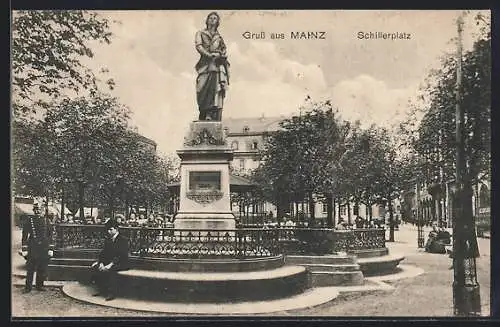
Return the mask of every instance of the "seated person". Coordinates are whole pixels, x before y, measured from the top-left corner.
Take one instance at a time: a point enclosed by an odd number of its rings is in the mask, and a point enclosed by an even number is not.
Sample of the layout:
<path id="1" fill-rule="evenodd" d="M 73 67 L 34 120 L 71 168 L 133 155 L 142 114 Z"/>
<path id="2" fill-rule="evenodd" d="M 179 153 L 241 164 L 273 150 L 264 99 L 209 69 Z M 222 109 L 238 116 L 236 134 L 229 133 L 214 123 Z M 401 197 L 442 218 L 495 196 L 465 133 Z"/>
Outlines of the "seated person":
<path id="1" fill-rule="evenodd" d="M 437 235 L 437 239 L 441 241 L 445 244 L 450 244 L 451 242 L 451 234 L 443 228 L 441 228 L 443 227 L 439 228 L 439 231 Z"/>
<path id="2" fill-rule="evenodd" d="M 433 228 L 429 234 L 427 241 L 425 245 L 425 251 L 432 253 L 439 253 L 446 254 L 446 249 L 445 245 L 451 244 L 451 237 L 450 233 L 441 228 L 438 228 L 438 223 L 433 223 L 432 226 Z"/>
<path id="3" fill-rule="evenodd" d="M 118 224 L 115 220 L 110 219 L 105 224 L 107 235 L 102 251 L 100 252 L 98 260 L 92 264 L 91 268 L 92 274 L 91 281 L 94 281 L 99 291 L 92 296 L 97 296 L 101 295 L 105 296 L 107 301 L 114 299 L 116 295 L 116 271 L 129 270 L 128 259 L 128 254 L 129 250 L 128 239 L 119 233 Z"/>
<path id="4" fill-rule="evenodd" d="M 358 216 L 355 219 L 355 224 L 357 229 L 362 229 L 364 227 L 365 221 L 362 217 Z"/>
<path id="5" fill-rule="evenodd" d="M 338 221 L 340 222 L 336 225 L 336 229 L 339 230 L 347 230 L 347 223 L 345 221 L 341 220 Z"/>

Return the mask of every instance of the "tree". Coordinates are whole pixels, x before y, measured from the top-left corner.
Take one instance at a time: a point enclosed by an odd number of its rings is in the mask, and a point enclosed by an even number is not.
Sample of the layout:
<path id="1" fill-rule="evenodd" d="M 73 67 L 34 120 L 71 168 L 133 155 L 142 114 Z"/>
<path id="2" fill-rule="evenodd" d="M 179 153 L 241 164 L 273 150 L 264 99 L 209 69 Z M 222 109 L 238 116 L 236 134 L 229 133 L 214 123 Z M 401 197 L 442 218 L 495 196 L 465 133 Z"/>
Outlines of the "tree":
<path id="1" fill-rule="evenodd" d="M 465 143 L 465 153 L 467 160 L 467 178 L 472 183 L 477 183 L 484 177 L 489 175 L 491 151 L 491 47 L 491 36 L 489 30 L 489 23 L 484 21 L 480 15 L 476 20 L 484 25 L 483 32 L 475 42 L 471 51 L 466 52 L 463 60 L 462 93 L 461 104 L 466 110 L 464 132 L 466 136 Z M 446 57 L 443 61 L 442 67 L 433 73 L 434 84 L 428 85 L 427 90 L 429 101 L 429 107 L 419 126 L 419 137 L 415 144 L 416 149 L 424 160 L 423 174 L 429 183 L 435 182 L 441 168 L 446 180 L 455 180 L 455 155 L 456 151 L 455 136 L 455 112 L 456 100 L 455 96 L 456 80 L 456 58 Z"/>
<path id="2" fill-rule="evenodd" d="M 476 18 L 476 22 L 480 27 L 480 33 L 478 34 L 471 50 L 465 52 L 462 56 L 462 66 L 460 98 L 457 100 L 457 67 L 458 61 L 455 55 L 448 55 L 444 57 L 440 68 L 433 71 L 427 79 L 427 84 L 422 91 L 424 101 L 414 109 L 425 113 L 414 134 L 408 133 L 409 138 L 417 157 L 418 164 L 415 172 L 420 175 L 429 187 L 434 200 L 436 195 L 441 196 L 442 183 L 456 182 L 456 162 L 457 158 L 456 127 L 456 107 L 458 103 L 464 110 L 464 127 L 462 131 L 465 168 L 463 174 L 462 199 L 455 198 L 456 194 L 452 194 L 452 206 L 460 202 L 461 206 L 463 221 L 461 221 L 471 240 L 475 240 L 474 232 L 473 206 L 472 202 L 473 186 L 486 178 L 491 178 L 491 117 L 491 28 L 489 19 L 479 14 Z"/>
<path id="3" fill-rule="evenodd" d="M 94 184 L 102 177 L 101 172 L 112 164 L 122 150 L 120 140 L 124 138 L 126 132 L 128 115 L 128 109 L 118 103 L 116 99 L 105 95 L 97 95 L 91 98 L 64 99 L 59 105 L 48 109 L 43 120 L 27 121 L 16 122 L 14 133 L 14 155 L 17 175 L 13 178 L 19 182 L 27 179 L 18 179 L 29 175 L 32 181 L 38 181 L 52 189 L 56 188 L 61 191 L 66 187 L 70 196 L 73 189 L 76 193 L 78 198 L 73 200 L 79 205 L 81 218 L 83 218 L 83 208 L 85 196 L 85 189 L 90 185 Z M 28 188 L 34 193 L 41 193 L 40 189 L 35 188 L 33 183 L 24 183 L 24 188 Z M 72 198 L 68 197 L 69 204 Z"/>
<path id="4" fill-rule="evenodd" d="M 343 143 L 348 125 L 341 121 L 337 114 L 333 109 L 330 101 L 316 103 L 308 100 L 306 107 L 301 108 L 302 114 L 280 122 L 281 129 L 269 136 L 268 142 L 262 154 L 263 164 L 259 166 L 253 178 L 256 184 L 261 185 L 263 196 L 278 206 L 278 217 L 283 217 L 289 203 L 308 201 L 311 218 L 314 219 L 314 207 L 316 200 L 326 197 L 331 206 L 331 200 L 337 181 L 335 171 L 337 162 L 344 150 Z"/>
<path id="5" fill-rule="evenodd" d="M 371 208 L 373 204 L 380 202 L 380 175 L 384 168 L 385 162 L 383 159 L 385 149 L 382 145 L 384 135 L 374 124 L 367 129 L 363 129 L 358 125 L 353 130 L 348 141 L 349 150 L 342 158 L 342 167 L 343 185 L 342 189 L 344 196 L 344 201 L 348 204 L 352 202 L 365 204 L 369 209 L 370 219 L 372 216 Z"/>
<path id="6" fill-rule="evenodd" d="M 41 137 L 43 130 L 39 128 L 39 125 L 32 121 L 13 121 L 12 166 L 12 176 L 13 186 L 15 193 L 33 196 L 40 196 L 47 197 L 54 196 L 57 192 L 57 184 L 54 178 L 55 168 L 50 157 L 45 153 L 51 153 L 53 144 L 43 137 Z"/>
<path id="7" fill-rule="evenodd" d="M 88 90 L 93 95 L 98 90 L 98 80 L 94 72 L 82 64 L 81 59 L 85 57 L 93 58 L 93 52 L 90 45 L 93 42 L 110 43 L 111 32 L 108 20 L 100 17 L 97 13 L 79 10 L 65 11 L 48 10 L 44 11 L 31 10 L 13 12 L 11 55 L 12 61 L 12 88 L 14 113 L 16 117 L 37 112 L 38 109 L 48 109 L 51 103 L 58 100 L 66 95 L 68 91 L 73 91 L 78 94 L 81 90 Z M 114 84 L 113 80 L 109 79 L 105 82 L 112 88 Z"/>
<path id="8" fill-rule="evenodd" d="M 382 158 L 383 161 L 381 166 L 382 170 L 379 172 L 378 177 L 380 189 L 380 195 L 387 204 L 389 213 L 389 241 L 394 243 L 394 230 L 395 226 L 394 215 L 393 201 L 400 197 L 402 191 L 406 189 L 409 180 L 413 178 L 412 168 L 413 164 L 410 158 L 404 153 L 398 153 L 398 145 L 393 135 L 390 134 L 389 131 L 382 129 L 381 132 L 383 136 L 380 150 L 382 150 L 384 154 Z"/>

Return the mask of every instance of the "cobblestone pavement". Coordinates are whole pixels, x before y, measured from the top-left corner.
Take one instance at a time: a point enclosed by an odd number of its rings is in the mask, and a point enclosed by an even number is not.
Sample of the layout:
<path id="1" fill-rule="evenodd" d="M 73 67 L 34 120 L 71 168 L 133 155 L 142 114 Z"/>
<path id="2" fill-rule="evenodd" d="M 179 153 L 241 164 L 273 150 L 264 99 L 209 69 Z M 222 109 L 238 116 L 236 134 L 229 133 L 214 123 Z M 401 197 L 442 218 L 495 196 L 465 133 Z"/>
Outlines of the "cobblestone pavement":
<path id="1" fill-rule="evenodd" d="M 404 279 L 390 282 L 394 289 L 383 291 L 375 291 L 360 293 L 343 293 L 333 301 L 313 308 L 273 313 L 272 316 L 347 316 L 351 317 L 384 316 L 418 316 L 423 317 L 432 316 L 436 317 L 452 315 L 452 291 L 453 271 L 450 267 L 452 262 L 448 255 L 432 254 L 426 253 L 416 247 L 416 228 L 404 224 L 395 235 L 395 241 L 387 244 L 391 251 L 405 254 L 406 258 L 403 263 L 420 267 L 426 271 L 422 275 L 412 278 Z M 33 292 L 27 295 L 21 293 L 22 287 L 12 287 L 12 317 L 39 317 L 43 316 L 60 317 L 94 317 L 98 316 L 107 317 L 135 317 L 172 316 L 172 314 L 156 314 L 111 308 L 78 302 L 63 295 L 59 288 L 51 288 L 46 292 Z M 483 315 L 489 315 L 490 303 L 490 244 L 489 239 L 478 238 L 478 242 L 480 247 L 481 257 L 477 259 L 477 270 L 480 287 Z M 16 231 L 13 238 L 20 237 L 20 233 Z M 13 255 L 18 250 L 14 244 Z"/>

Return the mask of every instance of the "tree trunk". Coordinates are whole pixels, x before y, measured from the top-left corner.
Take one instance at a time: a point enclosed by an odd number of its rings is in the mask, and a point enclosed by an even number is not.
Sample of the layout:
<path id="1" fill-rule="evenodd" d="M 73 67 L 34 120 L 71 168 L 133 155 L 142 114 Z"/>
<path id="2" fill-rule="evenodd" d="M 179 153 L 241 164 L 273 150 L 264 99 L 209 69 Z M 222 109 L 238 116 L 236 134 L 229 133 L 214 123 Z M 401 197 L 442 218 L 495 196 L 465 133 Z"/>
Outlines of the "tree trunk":
<path id="1" fill-rule="evenodd" d="M 390 228 L 389 235 L 389 242 L 394 242 L 394 222 L 393 207 L 391 195 L 389 194 L 387 198 L 388 198 L 389 217 L 389 224 Z"/>
<path id="2" fill-rule="evenodd" d="M 332 211 L 332 227 L 336 226 L 335 225 L 336 215 L 335 209 L 336 201 L 336 200 L 333 196 Z"/>
<path id="3" fill-rule="evenodd" d="M 347 204 L 348 218 L 348 224 L 351 224 L 351 214 L 350 203 L 348 200 Z"/>
<path id="4" fill-rule="evenodd" d="M 312 192 L 310 192 L 309 195 L 309 208 L 310 220 L 314 220 L 315 218 L 315 205 L 314 198 Z"/>
<path id="5" fill-rule="evenodd" d="M 326 196 L 327 212 L 327 225 L 328 227 L 332 227 L 334 226 L 333 217 L 333 208 L 332 204 L 333 200 L 333 196 L 331 194 L 327 194 Z"/>
<path id="6" fill-rule="evenodd" d="M 115 203 L 115 195 L 114 190 L 111 190 L 110 195 L 109 204 L 110 214 L 110 218 L 113 219 L 114 219 Z"/>
<path id="7" fill-rule="evenodd" d="M 129 207 L 129 201 L 127 196 L 125 199 L 125 219 L 128 219 L 129 215 L 130 208 Z"/>
<path id="8" fill-rule="evenodd" d="M 277 212 L 277 216 L 280 217 L 284 217 L 286 212 L 285 211 L 285 207 L 283 201 L 281 197 L 279 197 L 277 203 L 277 209 L 276 207 Z"/>
<path id="9" fill-rule="evenodd" d="M 430 212 L 432 222 L 437 221 L 436 206 L 437 201 L 437 197 L 438 196 L 434 195 L 432 196 L 431 197 L 432 205 L 430 207 Z"/>
<path id="10" fill-rule="evenodd" d="M 79 216 L 80 220 L 84 221 L 84 186 L 82 182 L 79 182 L 78 185 L 78 193 L 79 211 Z"/>
<path id="11" fill-rule="evenodd" d="M 60 218 L 60 222 L 63 222 L 64 215 L 65 203 L 65 192 L 64 187 L 63 185 L 61 196 L 61 205 Z"/>
<path id="12" fill-rule="evenodd" d="M 339 197 L 338 204 L 338 220 L 339 222 L 342 216 L 341 215 L 341 200 Z"/>

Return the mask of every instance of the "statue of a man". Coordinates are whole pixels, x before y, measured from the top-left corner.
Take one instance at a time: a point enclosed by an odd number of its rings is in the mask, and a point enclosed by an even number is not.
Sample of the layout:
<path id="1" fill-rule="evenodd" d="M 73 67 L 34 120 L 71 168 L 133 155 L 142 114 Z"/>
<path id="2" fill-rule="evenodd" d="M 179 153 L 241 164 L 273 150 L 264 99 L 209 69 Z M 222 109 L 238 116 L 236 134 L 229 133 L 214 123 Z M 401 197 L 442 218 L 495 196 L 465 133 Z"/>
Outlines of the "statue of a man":
<path id="1" fill-rule="evenodd" d="M 195 36 L 195 45 L 196 49 L 200 54 L 200 58 L 195 67 L 198 75 L 196 82 L 197 101 L 199 109 L 199 120 L 211 120 L 220 121 L 222 118 L 222 112 L 223 104 L 227 88 L 229 84 L 229 65 L 226 55 L 226 46 L 222 37 L 217 30 L 220 23 L 220 17 L 216 12 L 212 12 L 207 16 L 206 23 L 206 29 L 197 32 Z"/>

